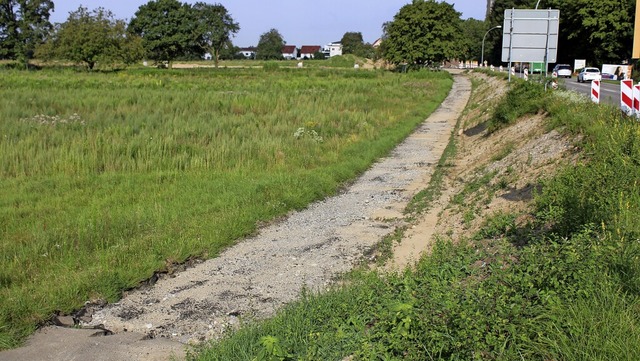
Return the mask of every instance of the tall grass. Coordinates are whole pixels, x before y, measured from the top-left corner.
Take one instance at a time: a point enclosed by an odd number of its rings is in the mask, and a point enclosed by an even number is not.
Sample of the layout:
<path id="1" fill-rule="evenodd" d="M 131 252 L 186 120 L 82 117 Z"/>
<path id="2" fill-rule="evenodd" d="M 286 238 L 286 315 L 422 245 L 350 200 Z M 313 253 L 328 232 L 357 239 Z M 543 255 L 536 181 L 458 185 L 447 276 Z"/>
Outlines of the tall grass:
<path id="1" fill-rule="evenodd" d="M 373 71 L 364 76 L 341 70 L 296 70 L 228 69 L 172 70 L 142 69 L 110 73 L 78 73 L 68 70 L 28 72 L 3 71 L 0 88 L 0 348 L 14 346 L 54 313 L 77 310 L 87 299 L 117 300 L 123 290 L 190 257 L 214 257 L 225 247 L 255 231 L 257 225 L 336 192 L 342 183 L 355 177 L 412 131 L 443 99 L 452 83 L 450 76 L 442 74 L 393 74 Z"/>
<path id="2" fill-rule="evenodd" d="M 530 223 L 516 225 L 516 215 L 501 213 L 486 220 L 484 228 L 469 240 L 438 240 L 431 254 L 423 257 L 414 270 L 383 276 L 370 272 L 354 273 L 344 285 L 326 294 L 305 298 L 266 322 L 250 325 L 203 350 L 196 357 L 202 360 L 254 360 L 319 359 L 392 360 L 636 360 L 640 351 L 640 215 L 640 152 L 640 124 L 607 107 L 598 107 L 576 98 L 545 93 L 532 105 L 524 88 L 515 87 L 495 112 L 504 112 L 508 103 L 517 107 L 508 111 L 515 117 L 538 112 L 548 114 L 549 126 L 580 135 L 583 156 L 577 165 L 571 165 L 543 184 L 542 191 L 536 195 Z M 467 199 L 474 197 L 475 187 L 465 187 Z"/>

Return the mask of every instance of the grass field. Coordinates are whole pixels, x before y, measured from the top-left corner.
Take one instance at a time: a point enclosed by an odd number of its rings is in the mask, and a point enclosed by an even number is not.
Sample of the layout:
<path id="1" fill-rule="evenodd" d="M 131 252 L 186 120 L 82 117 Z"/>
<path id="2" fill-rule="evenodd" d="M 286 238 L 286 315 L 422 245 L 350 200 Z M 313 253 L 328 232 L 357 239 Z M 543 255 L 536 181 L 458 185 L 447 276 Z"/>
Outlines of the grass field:
<path id="1" fill-rule="evenodd" d="M 354 178 L 411 132 L 444 99 L 453 81 L 447 73 L 435 72 L 400 74 L 370 70 L 282 69 L 209 69 L 175 70 L 141 69 L 108 73 L 86 73 L 63 69 L 28 72 L 2 69 L 0 85 L 0 349 L 14 347 L 38 325 L 58 312 L 71 312 L 90 299 L 118 300 L 123 289 L 133 287 L 159 270 L 167 270 L 191 257 L 214 257 L 224 248 L 255 231 L 258 225 L 337 191 L 344 182 Z"/>

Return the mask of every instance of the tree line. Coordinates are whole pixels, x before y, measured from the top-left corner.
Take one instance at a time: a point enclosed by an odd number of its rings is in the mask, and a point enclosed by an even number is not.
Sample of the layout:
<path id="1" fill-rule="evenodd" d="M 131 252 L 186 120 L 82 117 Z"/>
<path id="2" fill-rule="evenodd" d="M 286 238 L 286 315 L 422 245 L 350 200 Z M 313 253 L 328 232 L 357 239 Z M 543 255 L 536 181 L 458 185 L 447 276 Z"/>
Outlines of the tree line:
<path id="1" fill-rule="evenodd" d="M 52 25 L 48 18 L 55 7 L 52 0 L 0 0 L 0 59 L 13 59 L 27 63 L 34 57 L 42 59 L 61 59 L 83 64 L 91 70 L 98 64 L 129 64 L 145 59 L 169 65 L 176 59 L 200 59 L 208 52 L 217 66 L 219 58 L 232 58 L 238 51 L 231 40 L 241 28 L 223 5 L 198 2 L 192 5 L 175 0 L 152 0 L 140 6 L 129 23 L 115 18 L 112 12 L 101 7 L 93 10 L 81 7 L 70 13 L 66 22 Z M 447 60 L 479 60 L 483 57 L 493 64 L 500 64 L 502 35 L 500 31 L 486 32 L 491 28 L 504 22 L 504 10 L 514 8 L 552 8 L 560 10 L 560 28 L 558 62 L 569 62 L 576 58 L 586 59 L 588 64 L 617 63 L 630 59 L 635 11 L 635 0 L 571 0 L 496 0 L 492 11 L 485 20 L 469 19 L 463 20 L 451 4 L 434 0 L 414 0 L 401 8 L 391 21 L 382 24 L 382 41 L 379 50 L 364 42 L 361 32 L 346 32 L 342 38 L 343 53 L 369 58 L 383 58 L 393 64 L 409 64 L 419 66 L 437 65 Z M 261 35 L 257 46 L 256 59 L 282 59 L 281 48 L 287 43 L 275 27 Z M 485 54 L 481 54 L 483 39 L 486 39 Z"/>

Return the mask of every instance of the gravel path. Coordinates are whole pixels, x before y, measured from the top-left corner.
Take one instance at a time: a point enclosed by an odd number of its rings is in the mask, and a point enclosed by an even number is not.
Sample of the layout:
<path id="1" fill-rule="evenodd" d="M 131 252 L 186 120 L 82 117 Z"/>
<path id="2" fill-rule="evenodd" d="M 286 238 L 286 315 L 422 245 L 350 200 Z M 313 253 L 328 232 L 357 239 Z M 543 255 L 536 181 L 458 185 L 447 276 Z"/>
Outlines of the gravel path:
<path id="1" fill-rule="evenodd" d="M 311 205 L 307 209 L 293 213 L 284 220 L 264 228 L 256 236 L 243 241 L 225 251 L 217 258 L 202 262 L 171 277 L 161 278 L 154 286 L 129 292 L 120 302 L 106 306 L 93 314 L 93 319 L 84 326 L 102 326 L 116 334 L 108 337 L 84 337 L 88 330 L 79 330 L 78 337 L 68 337 L 68 330 L 52 327 L 39 331 L 23 348 L 0 353 L 0 359 L 25 360 L 71 359 L 116 360 L 168 360 L 172 352 L 180 358 L 183 354 L 184 345 L 214 338 L 239 321 L 240 317 L 268 317 L 281 306 L 296 299 L 303 286 L 313 290 L 322 290 L 339 275 L 349 270 L 385 236 L 394 230 L 392 219 L 401 217 L 401 211 L 413 195 L 426 184 L 446 145 L 453 128 L 469 97 L 471 86 L 470 81 L 462 75 L 455 75 L 453 89 L 440 108 L 386 158 L 382 159 L 341 194 Z M 91 352 L 91 357 L 81 354 Z"/>

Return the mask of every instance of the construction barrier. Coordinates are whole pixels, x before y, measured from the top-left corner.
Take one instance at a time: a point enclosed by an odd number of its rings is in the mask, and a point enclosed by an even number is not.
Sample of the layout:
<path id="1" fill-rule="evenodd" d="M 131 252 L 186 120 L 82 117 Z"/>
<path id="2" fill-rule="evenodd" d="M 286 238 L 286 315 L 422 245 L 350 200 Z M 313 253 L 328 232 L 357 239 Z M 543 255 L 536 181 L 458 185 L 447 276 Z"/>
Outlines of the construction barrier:
<path id="1" fill-rule="evenodd" d="M 599 104 L 600 100 L 600 81 L 594 79 L 591 83 L 591 99 L 594 103 Z"/>
<path id="2" fill-rule="evenodd" d="M 640 84 L 634 86 L 633 93 L 633 111 L 634 111 L 637 118 L 640 118 Z"/>
<path id="3" fill-rule="evenodd" d="M 620 82 L 621 92 L 620 90 L 621 98 L 621 109 L 629 115 L 633 115 L 633 87 L 634 89 L 633 82 L 630 78 L 626 80 L 621 80 Z"/>

